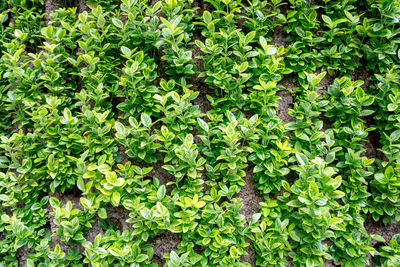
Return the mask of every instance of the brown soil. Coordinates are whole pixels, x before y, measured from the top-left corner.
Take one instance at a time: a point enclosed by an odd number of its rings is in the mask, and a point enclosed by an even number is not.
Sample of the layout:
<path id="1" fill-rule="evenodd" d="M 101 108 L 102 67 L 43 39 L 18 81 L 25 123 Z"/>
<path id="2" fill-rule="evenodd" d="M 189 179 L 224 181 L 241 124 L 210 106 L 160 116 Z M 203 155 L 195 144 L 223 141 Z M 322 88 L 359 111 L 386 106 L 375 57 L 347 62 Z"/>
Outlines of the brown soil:
<path id="1" fill-rule="evenodd" d="M 389 242 L 393 236 L 393 235 L 398 234 L 400 233 L 400 222 L 396 223 L 390 223 L 384 224 L 383 222 L 379 221 L 377 222 L 373 220 L 371 215 L 368 215 L 364 225 L 369 235 L 377 234 L 381 236 L 385 239 L 386 242 Z M 380 242 L 373 239 L 371 239 L 372 243 L 372 245 L 375 249 L 379 251 L 379 247 L 386 245 L 382 242 Z M 370 264 L 369 266 L 372 267 L 376 266 L 374 257 L 370 255 L 368 255 L 369 260 Z"/>
<path id="2" fill-rule="evenodd" d="M 241 198 L 242 200 L 243 206 L 241 210 L 240 211 L 241 214 L 245 215 L 246 220 L 248 223 L 251 219 L 252 215 L 258 212 L 259 203 L 264 201 L 264 199 L 256 188 L 254 184 L 253 178 L 252 167 L 248 167 L 246 170 L 246 176 L 244 177 L 245 183 L 245 184 L 241 189 L 237 195 L 234 197 Z"/>
<path id="3" fill-rule="evenodd" d="M 48 24 L 51 19 L 51 13 L 55 11 L 57 9 L 62 7 L 66 7 L 66 3 L 62 0 L 46 0 L 44 1 L 45 11 L 44 9 L 45 15 L 45 19 Z M 90 8 L 86 5 L 86 1 L 84 0 L 76 0 L 72 3 L 71 4 L 76 6 L 77 8 L 77 12 L 80 13 L 84 12 L 85 11 L 90 11 Z"/>
<path id="4" fill-rule="evenodd" d="M 162 0 L 152 0 L 151 3 L 151 5 L 153 5 Z"/>
<path id="5" fill-rule="evenodd" d="M 192 37 L 192 42 L 193 42 L 189 47 L 192 51 L 192 56 L 194 63 L 196 66 L 198 72 L 203 72 L 204 70 L 204 64 L 203 60 L 198 57 L 205 55 L 204 54 L 198 46 L 194 43 L 196 40 L 205 42 L 204 41 L 203 35 L 202 37 L 201 34 L 197 32 L 195 32 Z M 198 76 L 196 73 L 194 78 L 195 82 L 198 78 Z"/>
<path id="6" fill-rule="evenodd" d="M 81 13 L 85 11 L 89 12 L 90 10 L 90 8 L 86 5 L 86 1 L 84 0 L 79 0 L 78 3 L 78 12 Z"/>
<path id="7" fill-rule="evenodd" d="M 353 81 L 361 80 L 365 82 L 364 83 L 361 87 L 365 90 L 368 90 L 370 85 L 370 80 L 371 74 L 368 73 L 364 67 L 360 67 L 355 70 L 350 72 L 352 82 Z"/>
<path id="8" fill-rule="evenodd" d="M 287 123 L 293 121 L 295 121 L 295 119 L 289 115 L 288 110 L 293 107 L 293 98 L 291 93 L 287 90 L 281 90 L 277 92 L 277 95 L 281 97 L 280 98 L 278 106 L 276 109 L 276 115 L 281 119 L 283 123 Z"/>
<path id="9" fill-rule="evenodd" d="M 299 85 L 293 82 L 290 76 L 285 76 L 284 79 L 279 82 L 279 86 L 281 86 L 281 90 L 278 91 L 277 94 L 280 98 L 279 101 L 278 106 L 276 109 L 276 115 L 281 119 L 283 123 L 287 123 L 292 121 L 296 120 L 288 114 L 288 110 L 293 107 L 293 101 L 294 103 L 293 97 L 291 91 L 293 91 L 296 87 L 300 86 Z"/>
<path id="10" fill-rule="evenodd" d="M 175 251 L 178 245 L 181 241 L 181 238 L 179 234 L 174 233 L 167 231 L 155 237 L 152 243 L 154 251 L 154 253 L 162 263 L 165 263 L 165 259 L 163 257 L 166 253 L 170 253 L 173 249 Z"/>
<path id="11" fill-rule="evenodd" d="M 174 181 L 174 176 L 170 174 L 169 173 L 168 171 L 161 167 L 165 164 L 164 163 L 162 160 L 161 162 L 157 162 L 153 167 L 152 171 L 148 174 L 149 177 L 153 177 L 158 178 L 161 184 L 166 184 L 171 181 Z M 167 186 L 167 191 L 170 187 L 172 191 L 172 185 L 168 185 L 170 186 Z"/>
<path id="12" fill-rule="evenodd" d="M 249 246 L 245 248 L 245 252 L 246 251 L 248 255 L 242 256 L 241 258 L 241 262 L 246 262 L 250 263 L 252 267 L 258 266 L 256 264 L 256 256 L 257 256 L 255 251 L 250 247 L 252 246 Z M 245 241 L 251 244 L 251 240 L 247 239 L 249 240 Z"/>
<path id="13" fill-rule="evenodd" d="M 63 193 L 56 191 L 58 192 L 52 193 L 51 192 L 48 196 L 56 198 L 60 201 L 60 205 L 64 205 L 69 201 L 71 201 L 73 209 L 83 209 L 83 205 L 82 207 L 80 200 L 80 196 L 76 195 L 70 195 Z M 81 244 L 71 242 L 65 243 L 60 240 L 60 236 L 53 236 L 52 235 L 51 240 L 52 241 L 50 247 L 52 251 L 56 247 L 54 246 L 59 245 L 62 251 L 66 253 L 67 253 L 69 249 L 74 249 L 78 251 L 83 254 L 84 250 Z M 48 213 L 48 217 L 50 224 L 50 230 L 53 235 L 57 231 L 55 230 L 59 227 L 54 223 L 54 216 L 50 213 L 54 211 L 53 210 L 49 203 L 47 206 Z"/>
<path id="14" fill-rule="evenodd" d="M 246 175 L 244 178 L 245 184 L 238 193 L 235 197 L 242 199 L 243 207 L 239 212 L 245 216 L 247 223 L 251 220 L 253 214 L 257 213 L 259 210 L 259 203 L 264 201 L 264 199 L 254 185 L 253 176 L 252 170 L 254 166 L 249 166 L 246 170 Z M 251 264 L 251 266 L 255 266 L 256 260 L 256 254 L 254 250 L 249 246 L 244 249 L 249 254 L 241 257 L 241 262 L 247 262 Z M 252 241 L 248 239 L 247 241 L 250 245 Z"/>
<path id="15" fill-rule="evenodd" d="M 203 13 L 201 2 L 200 4 L 201 1 L 194 1 L 192 4 L 191 8 L 195 10 L 194 13 L 197 16 L 202 16 L 202 12 Z"/>
<path id="16" fill-rule="evenodd" d="M 152 261 L 150 262 L 154 263 L 158 264 L 157 265 L 161 267 L 162 266 L 164 265 L 165 260 L 162 259 L 156 255 L 153 255 Z"/>
<path id="17" fill-rule="evenodd" d="M 26 245 L 22 246 L 22 247 L 18 249 L 17 256 L 16 256 L 18 260 L 19 264 L 19 266 L 25 266 L 26 264 L 26 257 L 28 253 L 29 255 L 29 250 L 27 246 L 28 245 Z"/>
<path id="18" fill-rule="evenodd" d="M 90 229 L 89 230 L 85 237 L 89 242 L 93 243 L 95 238 L 98 234 L 104 234 L 104 233 L 103 229 L 99 226 L 98 221 L 99 218 L 97 216 L 94 220 L 94 222 L 92 224 L 92 228 Z"/>
<path id="19" fill-rule="evenodd" d="M 386 242 L 389 242 L 394 234 L 396 234 L 400 233 L 400 222 L 398 223 L 390 223 L 384 224 L 384 223 L 380 221 L 376 222 L 372 219 L 372 216 L 368 216 L 364 224 L 367 231 L 369 235 L 376 234 L 380 235 L 384 238 Z M 372 241 L 372 245 L 375 245 L 380 242 L 373 240 Z"/>
<path id="20" fill-rule="evenodd" d="M 360 144 L 364 147 L 365 151 L 360 155 L 367 157 L 368 158 L 377 158 L 377 156 L 379 153 L 377 150 L 368 139 L 365 141 L 361 141 Z"/>
<path id="21" fill-rule="evenodd" d="M 321 96 L 325 94 L 326 93 L 329 86 L 334 83 L 335 77 L 331 76 L 327 73 L 326 74 L 322 80 L 316 86 L 320 88 L 318 91 L 318 92 Z M 321 72 L 319 71 L 318 70 L 315 74 L 317 75 Z"/>
<path id="22" fill-rule="evenodd" d="M 206 113 L 207 111 L 211 110 L 211 106 L 206 96 L 208 94 L 212 94 L 212 93 L 208 85 L 204 83 L 204 78 L 199 78 L 197 73 L 191 78 L 189 83 L 193 85 L 192 89 L 195 91 L 199 91 L 199 95 L 193 102 L 194 105 L 198 105 L 202 113 Z M 189 47 L 192 51 L 193 61 L 195 65 L 198 72 L 204 72 L 204 64 L 203 60 L 199 57 L 203 56 L 204 54 L 200 49 L 194 42 L 195 40 L 204 41 L 203 35 L 202 37 L 200 33 L 196 32 L 193 35 L 192 40 L 193 44 L 189 45 Z M 195 2 L 194 5 L 198 7 L 198 3 Z M 198 9 L 198 12 L 203 11 L 200 9 Z"/>
<path id="23" fill-rule="evenodd" d="M 324 267 L 332 267 L 341 266 L 339 265 L 335 265 L 333 262 L 333 261 L 324 260 Z"/>
<path id="24" fill-rule="evenodd" d="M 123 145 L 119 143 L 117 143 L 118 151 L 119 154 L 121 158 L 120 163 L 120 164 L 125 165 L 129 160 L 130 162 L 130 160 L 126 153 L 125 154 L 125 149 Z M 124 125 L 126 125 L 125 123 Z"/>
<path id="25" fill-rule="evenodd" d="M 286 42 L 286 33 L 282 26 L 277 26 L 274 31 L 272 35 L 272 37 L 271 44 L 277 47 L 284 46 L 285 48 L 288 44 Z"/>
<path id="26" fill-rule="evenodd" d="M 123 206 L 114 207 L 114 206 L 109 205 L 106 207 L 107 213 L 107 218 L 111 220 L 113 223 L 121 232 L 127 229 L 132 230 L 133 230 L 132 224 L 125 222 L 130 218 L 129 215 L 130 211 L 126 210 Z"/>
<path id="27" fill-rule="evenodd" d="M 45 0 L 44 4 L 45 6 L 45 19 L 47 23 L 51 20 L 51 13 L 55 11 L 57 8 L 57 7 L 61 6 L 59 0 Z"/>
<path id="28" fill-rule="evenodd" d="M 198 105 L 201 112 L 205 114 L 207 111 L 211 110 L 211 106 L 210 103 L 207 98 L 206 95 L 201 93 L 193 102 L 194 105 Z M 202 92 L 201 88 L 200 91 L 201 92 Z"/>

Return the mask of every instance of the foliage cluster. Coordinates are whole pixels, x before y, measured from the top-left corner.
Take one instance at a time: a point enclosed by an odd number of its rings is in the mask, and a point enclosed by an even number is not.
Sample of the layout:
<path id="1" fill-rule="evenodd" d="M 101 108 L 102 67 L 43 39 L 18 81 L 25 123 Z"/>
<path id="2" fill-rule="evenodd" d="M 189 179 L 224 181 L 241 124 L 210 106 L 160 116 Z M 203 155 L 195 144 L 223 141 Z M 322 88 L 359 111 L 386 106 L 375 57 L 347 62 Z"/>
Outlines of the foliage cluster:
<path id="1" fill-rule="evenodd" d="M 18 266 L 20 253 L 25 252 L 26 266 L 156 266 L 152 241 L 164 233 L 175 233 L 180 239 L 178 246 L 163 256 L 166 266 L 251 266 L 242 260 L 252 248 L 255 252 L 257 266 L 323 266 L 328 260 L 343 266 L 367 266 L 371 255 L 379 266 L 398 266 L 400 261 L 399 234 L 387 243 L 380 235 L 369 235 L 365 227 L 367 216 L 384 223 L 400 222 L 400 0 L 327 0 L 321 1 L 285 0 L 205 0 L 202 8 L 193 0 L 136 1 L 89 1 L 87 11 L 80 10 L 69 1 L 58 1 L 64 5 L 45 15 L 44 0 L 2 0 L 0 7 L 0 266 Z M 248 218 L 242 214 L 243 200 L 237 196 L 246 184 L 246 179 L 252 179 L 263 198 L 256 212 Z M 289 91 L 294 101 L 287 113 L 292 119 L 283 121 L 277 112 L 283 91 Z M 129 212 L 128 230 L 115 225 L 108 215 L 112 207 Z M 73 192 L 81 197 L 79 204 L 58 197 Z M 93 238 L 88 238 L 97 224 L 102 230 Z M 285 36 L 284 43 L 278 43 L 276 33 Z M 376 247 L 372 240 L 380 241 Z"/>

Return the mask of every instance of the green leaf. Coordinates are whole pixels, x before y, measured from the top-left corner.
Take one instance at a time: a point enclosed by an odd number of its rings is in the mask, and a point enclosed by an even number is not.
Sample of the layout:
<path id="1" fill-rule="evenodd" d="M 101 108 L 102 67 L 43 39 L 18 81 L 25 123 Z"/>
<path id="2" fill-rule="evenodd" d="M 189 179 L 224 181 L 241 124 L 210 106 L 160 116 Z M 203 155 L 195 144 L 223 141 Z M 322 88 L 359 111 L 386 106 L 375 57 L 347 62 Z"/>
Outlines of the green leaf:
<path id="1" fill-rule="evenodd" d="M 208 232 L 203 228 L 198 228 L 198 232 L 201 237 L 205 238 L 209 236 Z"/>
<path id="2" fill-rule="evenodd" d="M 298 235 L 296 231 L 294 230 L 293 230 L 289 232 L 290 237 L 295 241 L 299 242 L 301 239 Z"/>
<path id="3" fill-rule="evenodd" d="M 128 57 L 129 57 L 132 51 L 128 48 L 124 46 L 121 46 L 121 50 L 123 54 L 124 55 Z"/>
<path id="4" fill-rule="evenodd" d="M 382 184 L 386 184 L 388 182 L 385 178 L 385 175 L 382 173 L 376 173 L 374 177 L 375 177 L 375 180 Z"/>
<path id="5" fill-rule="evenodd" d="M 162 17 L 160 17 L 160 18 L 162 22 L 171 32 L 172 34 L 174 30 L 174 28 L 173 23 L 172 25 L 169 21 Z"/>
<path id="6" fill-rule="evenodd" d="M 359 102 L 363 102 L 362 101 L 365 96 L 364 90 L 360 87 L 359 86 L 356 90 L 356 97 Z"/>
<path id="7" fill-rule="evenodd" d="M 114 206 L 118 206 L 120 202 L 120 193 L 116 191 L 112 193 L 111 202 L 112 205 Z"/>
<path id="8" fill-rule="evenodd" d="M 307 157 L 304 155 L 300 153 L 297 153 L 296 151 L 295 155 L 297 159 L 300 164 L 301 165 L 305 165 L 308 161 Z"/>
<path id="9" fill-rule="evenodd" d="M 295 207 L 299 207 L 303 204 L 299 201 L 297 200 L 291 200 L 293 201 L 289 201 L 289 202 L 285 204 L 288 206 Z"/>
<path id="10" fill-rule="evenodd" d="M 114 172 L 108 172 L 105 174 L 106 180 L 107 182 L 112 185 L 117 182 L 117 174 Z"/>
<path id="11" fill-rule="evenodd" d="M 385 176 L 388 180 L 392 179 L 395 175 L 395 174 L 394 170 L 392 166 L 388 166 L 385 171 Z"/>
<path id="12" fill-rule="evenodd" d="M 50 205 L 54 208 L 58 207 L 60 204 L 59 200 L 57 198 L 51 197 L 49 200 Z"/>
<path id="13" fill-rule="evenodd" d="M 397 141 L 400 137 L 400 130 L 395 130 L 397 131 L 392 132 L 390 136 L 390 140 L 393 142 Z"/>
<path id="14" fill-rule="evenodd" d="M 271 56 L 271 55 L 275 55 L 277 52 L 277 48 L 273 46 L 270 46 L 265 49 L 266 55 Z"/>
<path id="15" fill-rule="evenodd" d="M 332 163 L 335 159 L 335 151 L 333 151 L 329 152 L 326 156 L 326 160 L 325 158 L 327 164 Z"/>
<path id="16" fill-rule="evenodd" d="M 252 31 L 248 33 L 245 38 L 245 44 L 247 44 L 251 42 L 254 38 L 256 34 L 256 32 L 254 31 Z"/>
<path id="17" fill-rule="evenodd" d="M 309 189 L 308 190 L 310 198 L 313 199 L 319 194 L 319 189 L 316 183 L 315 182 L 311 182 L 309 185 Z"/>
<path id="18" fill-rule="evenodd" d="M 98 216 L 102 219 L 107 219 L 107 212 L 105 208 L 100 208 L 98 211 Z"/>
<path id="19" fill-rule="evenodd" d="M 63 114 L 64 117 L 67 122 L 71 121 L 72 120 L 72 116 L 71 111 L 67 108 L 65 108 Z"/>
<path id="20" fill-rule="evenodd" d="M 116 257 L 122 257 L 123 255 L 122 251 L 119 249 L 115 247 L 109 247 L 108 250 L 108 252 L 112 255 Z"/>
<path id="21" fill-rule="evenodd" d="M 111 167 L 107 164 L 100 164 L 97 168 L 97 170 L 104 174 L 105 173 L 106 173 L 111 171 Z"/>
<path id="22" fill-rule="evenodd" d="M 392 111 L 390 112 L 397 110 L 398 107 L 397 104 L 391 103 L 387 105 L 388 111 Z"/>
<path id="23" fill-rule="evenodd" d="M 84 179 L 88 179 L 92 178 L 96 176 L 96 172 L 94 171 L 88 171 L 84 173 L 83 177 Z"/>
<path id="24" fill-rule="evenodd" d="M 151 218 L 150 211 L 148 208 L 144 208 L 140 210 L 140 213 L 143 218 L 147 219 L 147 220 Z"/>
<path id="25" fill-rule="evenodd" d="M 363 110 L 360 112 L 360 116 L 368 116 L 374 113 L 376 111 L 372 110 Z"/>
<path id="26" fill-rule="evenodd" d="M 98 7 L 98 3 L 90 1 L 88 2 L 86 2 L 86 4 L 89 8 L 93 10 L 94 9 Z"/>
<path id="27" fill-rule="evenodd" d="M 143 262 L 148 259 L 148 255 L 142 254 L 141 254 L 137 256 L 135 261 L 139 263 Z"/>
<path id="28" fill-rule="evenodd" d="M 256 213 L 252 215 L 251 222 L 252 223 L 254 224 L 255 223 L 259 220 L 262 214 L 260 213 Z"/>
<path id="29" fill-rule="evenodd" d="M 242 73 L 247 70 L 249 64 L 247 63 L 249 62 L 243 62 L 239 67 L 239 72 Z"/>
<path id="30" fill-rule="evenodd" d="M 381 235 L 377 234 L 373 234 L 371 235 L 370 235 L 372 239 L 376 240 L 377 241 L 386 243 L 386 241 Z"/>
<path id="31" fill-rule="evenodd" d="M 267 41 L 266 40 L 263 36 L 260 36 L 260 43 L 263 49 L 266 50 L 266 49 L 268 45 Z"/>
<path id="32" fill-rule="evenodd" d="M 231 257 L 236 258 L 240 257 L 239 256 L 239 253 L 237 249 L 235 248 L 237 247 L 232 246 L 229 251 Z"/>
<path id="33" fill-rule="evenodd" d="M 341 198 L 345 196 L 345 193 L 341 191 L 337 190 L 333 191 L 330 195 L 332 199 L 334 199 Z"/>
<path id="34" fill-rule="evenodd" d="M 89 209 L 92 207 L 92 204 L 90 200 L 86 198 L 80 198 L 80 202 L 81 202 L 84 208 Z"/>
<path id="35" fill-rule="evenodd" d="M 311 83 L 314 87 L 315 86 L 321 82 L 321 81 L 325 76 L 327 72 L 325 71 L 323 72 L 322 72 L 315 77 L 311 79 Z"/>
<path id="36" fill-rule="evenodd" d="M 124 185 L 125 181 L 123 178 L 117 178 L 117 179 L 113 184 L 114 187 L 120 187 Z"/>
<path id="37" fill-rule="evenodd" d="M 210 12 L 206 10 L 203 13 L 203 20 L 206 25 L 207 25 L 212 22 L 212 16 Z"/>
<path id="38" fill-rule="evenodd" d="M 166 193 L 166 189 L 165 185 L 161 185 L 157 192 L 157 197 L 158 199 L 162 199 L 165 195 Z"/>
<path id="39" fill-rule="evenodd" d="M 115 26 L 121 29 L 123 28 L 123 22 L 120 20 L 116 18 L 112 18 L 112 21 Z"/>
<path id="40" fill-rule="evenodd" d="M 156 207 L 157 210 L 161 215 L 166 216 L 168 215 L 168 210 L 161 202 L 157 202 Z"/>
<path id="41" fill-rule="evenodd" d="M 329 27 L 331 27 L 333 23 L 330 17 L 326 16 L 327 15 L 323 15 L 321 16 L 323 20 L 328 26 Z"/>
<path id="42" fill-rule="evenodd" d="M 297 27 L 296 26 L 295 31 L 300 37 L 305 37 L 305 33 L 303 29 L 299 27 Z"/>
<path id="43" fill-rule="evenodd" d="M 370 95 L 366 95 L 361 101 L 360 103 L 364 106 L 370 106 L 375 100 L 375 98 L 374 97 Z"/>
<path id="44" fill-rule="evenodd" d="M 180 261 L 179 258 L 178 254 L 173 250 L 170 252 L 170 258 L 172 262 L 174 262 L 178 263 Z"/>
<path id="45" fill-rule="evenodd" d="M 313 259 L 308 258 L 306 261 L 306 267 L 314 267 L 315 266 L 314 263 Z"/>
<path id="46" fill-rule="evenodd" d="M 122 139 L 127 137 L 129 133 L 128 129 L 121 123 L 117 121 L 115 123 L 115 128 L 117 132 L 118 133 L 117 138 Z"/>
<path id="47" fill-rule="evenodd" d="M 150 117 L 150 115 L 149 117 L 146 113 L 142 113 L 141 116 L 141 120 L 143 125 L 147 127 L 149 127 L 151 125 L 152 121 Z"/>
<path id="48" fill-rule="evenodd" d="M 104 16 L 102 15 L 100 15 L 97 20 L 97 23 L 100 28 L 103 28 L 106 22 Z"/>
<path id="49" fill-rule="evenodd" d="M 8 196 L 4 194 L 0 194 L 0 200 L 6 202 L 10 200 L 9 196 Z"/>
<path id="50" fill-rule="evenodd" d="M 206 132 L 208 133 L 209 132 L 209 128 L 207 123 L 203 120 L 201 118 L 197 118 L 198 124 L 200 127 L 202 129 Z"/>

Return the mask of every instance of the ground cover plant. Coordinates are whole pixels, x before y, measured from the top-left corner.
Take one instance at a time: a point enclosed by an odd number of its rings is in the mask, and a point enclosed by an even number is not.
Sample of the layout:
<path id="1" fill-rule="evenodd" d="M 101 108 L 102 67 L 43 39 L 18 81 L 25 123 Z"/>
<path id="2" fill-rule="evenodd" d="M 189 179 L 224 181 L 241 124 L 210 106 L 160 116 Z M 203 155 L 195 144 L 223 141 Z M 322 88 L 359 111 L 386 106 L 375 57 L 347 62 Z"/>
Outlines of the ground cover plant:
<path id="1" fill-rule="evenodd" d="M 0 0 L 0 266 L 372 266 L 400 266 L 400 0 L 392 0 L 115 0 Z"/>

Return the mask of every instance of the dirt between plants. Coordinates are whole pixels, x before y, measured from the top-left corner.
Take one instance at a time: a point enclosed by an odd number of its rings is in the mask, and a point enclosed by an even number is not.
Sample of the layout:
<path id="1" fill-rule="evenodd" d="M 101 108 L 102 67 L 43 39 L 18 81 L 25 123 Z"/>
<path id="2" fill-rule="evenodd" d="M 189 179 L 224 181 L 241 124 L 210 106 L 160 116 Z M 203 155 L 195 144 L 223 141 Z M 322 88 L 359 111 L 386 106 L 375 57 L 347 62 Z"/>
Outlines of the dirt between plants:
<path id="1" fill-rule="evenodd" d="M 165 232 L 156 236 L 152 242 L 152 245 L 154 250 L 154 254 L 158 257 L 161 262 L 161 263 L 165 263 L 165 258 L 163 257 L 166 253 L 170 253 L 173 249 L 175 252 L 178 245 L 181 241 L 182 240 L 179 234 L 173 233 L 169 231 L 165 231 Z"/>
<path id="2" fill-rule="evenodd" d="M 246 168 L 246 175 L 244 178 L 245 184 L 240 191 L 235 197 L 242 199 L 243 206 L 239 213 L 244 214 L 247 224 L 251 219 L 253 214 L 258 212 L 259 203 L 264 201 L 264 199 L 257 188 L 255 187 L 253 179 L 253 171 L 254 166 L 250 165 L 250 166 Z M 252 266 L 256 266 L 256 254 L 254 250 L 249 246 L 244 249 L 248 255 L 242 256 L 241 259 L 242 262 L 249 262 Z M 247 241 L 250 245 L 252 241 L 248 239 Z"/>
<path id="3" fill-rule="evenodd" d="M 241 188 L 240 192 L 234 197 L 241 198 L 242 200 L 243 206 L 239 213 L 243 214 L 245 217 L 248 223 L 251 219 L 252 215 L 258 212 L 258 209 L 259 203 L 264 201 L 264 199 L 257 188 L 255 187 L 253 179 L 253 173 L 252 168 L 253 170 L 254 166 L 250 166 L 246 168 L 246 176 L 243 178 L 245 182 L 245 185 Z"/>
<path id="4" fill-rule="evenodd" d="M 57 199 L 60 201 L 60 205 L 63 206 L 70 201 L 73 209 L 79 209 L 83 210 L 83 207 L 80 201 L 80 192 L 77 188 L 74 194 L 64 194 L 58 191 L 54 193 L 50 193 L 49 196 Z M 52 251 L 58 244 L 63 252 L 67 253 L 69 249 L 74 249 L 78 251 L 83 254 L 84 253 L 84 249 L 81 244 L 71 242 L 65 243 L 61 241 L 60 236 L 51 236 L 52 241 L 50 247 Z M 58 226 L 54 222 L 54 215 L 50 213 L 53 213 L 53 209 L 49 203 L 47 205 L 49 224 L 50 222 L 50 228 L 51 234 L 55 233 Z M 22 266 L 24 265 L 19 265 Z"/>
<path id="5" fill-rule="evenodd" d="M 246 168 L 247 174 L 244 178 L 246 183 L 236 197 L 242 198 L 243 202 L 243 207 L 240 212 L 245 216 L 247 222 L 250 220 L 252 215 L 257 212 L 259 203 L 265 201 L 254 185 L 252 167 Z M 293 107 L 293 98 L 291 91 L 299 86 L 293 80 L 292 75 L 286 75 L 279 84 L 282 88 L 276 93 L 280 98 L 276 112 L 277 116 L 285 123 L 290 122 L 295 120 L 288 114 L 288 109 Z M 154 255 L 152 262 L 162 266 L 165 262 L 164 255 L 176 249 L 181 240 L 180 235 L 167 231 L 156 236 L 152 242 L 154 250 Z M 396 224 L 384 224 L 380 222 L 375 222 L 369 216 L 365 223 L 366 228 L 369 234 L 381 234 L 387 242 L 395 234 L 400 232 L 400 223 Z M 213 91 L 205 84 L 203 79 L 196 75 L 191 79 L 189 84 L 193 84 L 192 90 L 200 91 L 199 97 L 193 101 L 195 105 L 199 105 L 200 110 L 204 113 L 211 109 L 210 104 L 206 97 L 207 94 L 213 95 Z M 122 231 L 125 229 L 132 229 L 132 225 L 126 222 L 129 217 L 129 212 L 122 207 L 113 207 L 111 206 L 107 208 L 108 218 L 112 221 L 114 225 Z M 80 200 L 80 192 L 68 192 L 64 194 L 57 192 L 49 196 L 56 197 L 64 205 L 70 200 L 74 208 L 83 209 Z M 161 162 L 154 165 L 154 169 L 149 174 L 150 177 L 157 177 L 163 185 L 173 180 L 172 175 L 162 168 L 163 163 Z M 49 22 L 51 13 L 60 7 L 64 7 L 64 1 L 60 0 L 44 0 L 45 21 Z M 287 46 L 286 39 L 286 34 L 282 26 L 278 26 L 273 33 L 271 43 L 276 46 Z M 360 68 L 350 73 L 352 80 L 363 80 L 365 83 L 362 87 L 367 90 L 369 86 L 370 75 L 366 72 L 364 68 Z M 84 254 L 84 248 L 79 244 L 65 244 L 61 242 L 59 237 L 55 236 L 52 239 L 52 249 L 58 244 L 65 253 L 69 249 L 74 248 Z M 203 54 L 196 45 L 192 44 L 194 62 L 198 71 L 204 71 L 203 61 L 197 57 Z M 96 217 L 89 232 L 86 237 L 91 243 L 97 235 L 104 232 L 99 226 Z M 367 150 L 366 154 L 372 157 L 376 156 L 376 145 L 380 141 L 367 139 L 363 144 Z M 246 249 L 248 255 L 242 257 L 242 262 L 249 262 L 252 266 L 256 266 L 256 254 L 249 245 Z M 201 16 L 204 10 L 210 10 L 210 5 L 202 0 L 198 0 L 193 2 L 193 7 L 197 8 L 195 12 Z M 333 82 L 333 78 L 328 75 L 318 84 L 321 88 L 320 94 L 325 93 L 328 86 Z M 24 266 L 28 250 L 24 246 L 18 252 L 18 258 L 20 262 L 20 266 Z M 79 13 L 85 11 L 90 11 L 84 0 L 76 0 L 75 5 Z M 57 227 L 53 221 L 54 217 L 51 213 L 52 209 L 48 204 L 48 210 L 49 226 L 52 233 L 54 233 Z M 123 164 L 129 160 L 123 150 L 123 146 L 119 146 Z M 193 40 L 204 40 L 199 31 L 193 34 Z M 284 4 L 281 9 L 283 14 L 287 13 L 287 8 Z M 324 266 L 335 266 L 331 262 L 327 261 Z M 172 185 L 167 188 L 167 193 L 171 193 Z M 374 246 L 380 245 L 377 241 L 373 241 Z M 371 256 L 371 266 L 374 266 L 373 260 Z M 160 0 L 152 0 L 153 4 Z"/>
<path id="6" fill-rule="evenodd" d="M 386 242 L 389 242 L 393 236 L 394 235 L 400 233 L 400 222 L 398 223 L 389 223 L 385 224 L 381 221 L 377 222 L 373 220 L 371 215 L 368 215 L 366 220 L 364 224 L 367 231 L 369 235 L 377 234 L 381 236 L 385 239 Z M 377 249 L 385 243 L 381 242 L 372 239 L 372 245 L 373 245 L 375 249 Z M 373 267 L 375 266 L 375 262 L 374 258 L 370 255 L 369 256 L 370 262 L 369 266 Z"/>
<path id="7" fill-rule="evenodd" d="M 47 23 L 51 20 L 51 13 L 55 11 L 59 5 L 60 7 L 61 5 L 61 3 L 56 0 L 47 0 L 44 2 L 45 10 L 45 19 Z"/>
<path id="8" fill-rule="evenodd" d="M 51 13 L 58 9 L 58 8 L 62 8 L 77 7 L 77 13 L 81 13 L 85 11 L 90 11 L 90 8 L 86 5 L 86 1 L 84 0 L 80 0 L 68 1 L 71 2 L 67 4 L 67 2 L 63 0 L 45 0 L 44 2 L 44 6 L 45 18 L 47 25 L 51 18 Z"/>

